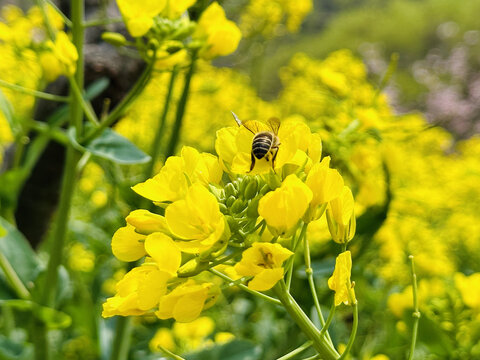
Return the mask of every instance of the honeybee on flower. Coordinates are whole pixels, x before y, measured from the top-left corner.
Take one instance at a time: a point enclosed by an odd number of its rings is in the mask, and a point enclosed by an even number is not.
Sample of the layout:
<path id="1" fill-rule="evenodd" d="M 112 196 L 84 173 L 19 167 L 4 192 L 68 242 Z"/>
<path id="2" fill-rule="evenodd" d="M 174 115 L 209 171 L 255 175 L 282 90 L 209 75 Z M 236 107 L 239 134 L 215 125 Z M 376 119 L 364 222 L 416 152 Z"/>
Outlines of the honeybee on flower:
<path id="1" fill-rule="evenodd" d="M 280 145 L 280 140 L 278 136 L 278 131 L 280 127 L 280 122 L 278 118 L 270 118 L 267 122 L 268 130 L 261 130 L 257 123 L 247 122 L 243 122 L 238 118 L 236 114 L 232 112 L 232 114 L 238 126 L 242 126 L 252 133 L 254 135 L 252 143 L 250 173 L 254 168 L 256 159 L 260 160 L 264 158 L 267 161 L 271 161 L 273 171 L 275 172 L 275 161 Z"/>

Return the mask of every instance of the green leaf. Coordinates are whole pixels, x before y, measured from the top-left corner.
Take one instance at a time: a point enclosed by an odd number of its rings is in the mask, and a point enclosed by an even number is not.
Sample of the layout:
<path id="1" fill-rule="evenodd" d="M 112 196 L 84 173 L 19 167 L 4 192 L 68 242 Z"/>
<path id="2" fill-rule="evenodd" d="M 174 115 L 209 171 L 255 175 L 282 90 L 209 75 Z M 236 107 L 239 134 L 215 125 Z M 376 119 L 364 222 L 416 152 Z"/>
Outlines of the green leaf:
<path id="1" fill-rule="evenodd" d="M 4 228 L 7 232 L 5 236 L 0 238 L 0 250 L 2 253 L 8 260 L 22 282 L 27 285 L 35 280 L 40 270 L 40 263 L 35 253 L 26 239 L 15 227 L 4 219 L 0 217 L 0 226 Z"/>
<path id="2" fill-rule="evenodd" d="M 200 360 L 204 359 L 215 360 L 259 360 L 262 352 L 260 347 L 251 342 L 243 340 L 236 340 L 223 344 L 211 347 L 207 349 L 186 355 L 185 358 L 189 360 Z"/>
<path id="3" fill-rule="evenodd" d="M 105 129 L 100 136 L 92 140 L 85 146 L 80 145 L 76 140 L 75 131 L 72 127 L 68 132 L 69 137 L 73 144 L 78 150 L 87 151 L 98 157 L 112 161 L 119 164 L 136 164 L 145 163 L 151 160 L 151 157 L 143 152 L 127 139 L 110 128 Z"/>
<path id="4" fill-rule="evenodd" d="M 72 321 L 70 316 L 62 312 L 49 307 L 41 306 L 30 300 L 13 299 L 11 300 L 0 300 L 0 304 L 11 308 L 19 311 L 23 311 L 32 312 L 33 316 L 39 320 L 43 323 L 50 329 L 61 329 L 66 328 L 70 326 Z"/>
<path id="5" fill-rule="evenodd" d="M 1 89 L 0 90 L 0 110 L 4 115 L 10 127 L 12 132 L 14 135 L 18 134 L 18 133 L 20 129 L 18 125 L 15 121 L 13 108 L 10 102 L 3 93 Z"/>
<path id="6" fill-rule="evenodd" d="M 0 224 L 0 238 L 6 235 L 7 233 L 7 232 Z"/>

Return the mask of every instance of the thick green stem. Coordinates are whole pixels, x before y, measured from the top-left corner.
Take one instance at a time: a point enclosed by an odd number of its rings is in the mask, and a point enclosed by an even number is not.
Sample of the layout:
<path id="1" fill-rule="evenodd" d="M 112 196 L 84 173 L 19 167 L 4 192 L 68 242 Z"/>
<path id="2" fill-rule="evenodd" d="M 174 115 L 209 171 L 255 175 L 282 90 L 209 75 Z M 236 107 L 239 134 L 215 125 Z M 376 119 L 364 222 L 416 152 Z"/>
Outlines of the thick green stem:
<path id="1" fill-rule="evenodd" d="M 166 158 L 175 154 L 175 152 L 180 136 L 180 132 L 182 124 L 186 106 L 188 98 L 190 85 L 193 74 L 195 69 L 196 59 L 196 54 L 193 54 L 190 66 L 185 78 L 185 81 L 183 91 L 177 107 L 175 122 L 173 126 L 172 132 L 168 146 L 166 150 L 165 157 Z"/>
<path id="2" fill-rule="evenodd" d="M 50 254 L 42 298 L 42 304 L 50 307 L 54 307 L 55 297 L 57 291 L 58 275 L 58 268 L 62 262 L 63 252 L 69 217 L 72 198 L 75 184 L 76 167 L 81 155 L 70 145 L 67 148 L 66 161 L 61 190 L 60 201 L 55 222 L 55 228 L 53 234 L 52 241 L 50 245 Z"/>
<path id="3" fill-rule="evenodd" d="M 155 137 L 152 143 L 151 150 L 150 154 L 152 159 L 150 163 L 148 163 L 145 173 L 145 178 L 149 178 L 153 176 L 155 164 L 158 159 L 160 152 L 160 147 L 165 128 L 166 120 L 168 114 L 174 87 L 175 80 L 178 73 L 177 67 L 174 67 L 171 73 L 167 94 L 165 99 L 163 111 L 160 119 L 159 126 L 156 132 Z"/>
<path id="4" fill-rule="evenodd" d="M 129 317 L 118 317 L 116 326 L 115 337 L 112 347 L 112 352 L 109 360 L 127 360 L 130 346 L 132 329 L 132 319 Z"/>
<path id="5" fill-rule="evenodd" d="M 340 356 L 333 346 L 322 336 L 319 331 L 289 293 L 283 280 L 280 280 L 273 289 L 279 299 L 288 313 L 295 322 L 309 339 L 313 341 L 313 346 L 321 356 L 322 360 L 332 360 L 339 359 Z"/>
<path id="6" fill-rule="evenodd" d="M 413 318 L 413 322 L 412 337 L 408 360 L 412 360 L 413 359 L 417 336 L 419 320 L 421 316 L 418 306 L 417 283 L 417 279 L 415 271 L 414 263 L 414 259 L 413 255 L 409 255 L 409 259 L 411 263 L 412 281 L 413 293 L 413 297 L 414 311 L 412 314 Z"/>

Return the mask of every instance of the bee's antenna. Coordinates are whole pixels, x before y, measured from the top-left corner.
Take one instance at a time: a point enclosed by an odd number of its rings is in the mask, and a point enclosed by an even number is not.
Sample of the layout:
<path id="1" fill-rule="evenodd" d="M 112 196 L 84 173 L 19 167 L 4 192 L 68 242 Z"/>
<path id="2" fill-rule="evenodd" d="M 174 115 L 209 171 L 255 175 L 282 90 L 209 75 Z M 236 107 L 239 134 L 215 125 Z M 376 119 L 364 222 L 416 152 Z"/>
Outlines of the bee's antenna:
<path id="1" fill-rule="evenodd" d="M 235 120 L 238 125 L 238 126 L 242 126 L 242 122 L 238 117 L 232 110 L 231 112 Z"/>

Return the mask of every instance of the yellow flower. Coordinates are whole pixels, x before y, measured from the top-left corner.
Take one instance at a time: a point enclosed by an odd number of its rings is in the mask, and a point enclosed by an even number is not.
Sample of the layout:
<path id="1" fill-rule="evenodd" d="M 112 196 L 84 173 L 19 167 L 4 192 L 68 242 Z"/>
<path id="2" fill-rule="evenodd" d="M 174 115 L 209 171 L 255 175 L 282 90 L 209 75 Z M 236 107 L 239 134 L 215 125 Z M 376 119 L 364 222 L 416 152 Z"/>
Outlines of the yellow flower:
<path id="1" fill-rule="evenodd" d="M 107 299 L 103 306 L 102 317 L 110 317 L 116 315 L 128 316 L 131 315 L 140 315 L 153 308 L 157 305 L 162 297 L 166 293 L 167 287 L 167 281 L 172 277 L 167 273 L 159 270 L 156 265 L 150 263 L 134 268 L 130 271 L 117 283 L 115 296 Z"/>
<path id="2" fill-rule="evenodd" d="M 76 48 L 70 40 L 65 32 L 61 31 L 56 34 L 56 38 L 52 48 L 54 54 L 63 66 L 63 73 L 68 76 L 73 76 L 76 70 L 76 63 L 78 59 L 78 53 Z"/>
<path id="3" fill-rule="evenodd" d="M 83 244 L 79 243 L 75 243 L 70 249 L 69 253 L 69 265 L 71 269 L 78 271 L 86 272 L 90 272 L 94 268 L 95 264 L 95 254 L 91 251 L 87 250 Z"/>
<path id="4" fill-rule="evenodd" d="M 146 181 L 133 186 L 132 189 L 140 195 L 155 202 L 172 202 L 184 198 L 190 184 L 200 183 L 206 186 L 210 183 L 216 184 L 220 182 L 222 175 L 222 170 L 217 157 L 207 153 L 199 153 L 195 148 L 184 146 L 181 151 L 181 156 L 173 156 L 168 158 L 165 164 L 157 175 Z"/>
<path id="5" fill-rule="evenodd" d="M 135 232 L 135 229 L 132 225 L 128 224 L 126 226 L 118 229 L 114 234 L 112 240 L 112 251 L 115 257 L 117 257 L 119 260 L 128 262 L 135 261 L 146 255 L 144 244 L 146 236 Z"/>
<path id="6" fill-rule="evenodd" d="M 464 303 L 468 306 L 476 310 L 480 310 L 480 273 L 475 273 L 469 276 L 465 276 L 464 274 L 460 273 L 456 273 L 454 277 L 455 285 L 460 292 L 462 298 Z"/>
<path id="7" fill-rule="evenodd" d="M 271 162 L 264 158 L 256 161 L 254 168 L 250 173 L 252 144 L 254 135 L 244 127 L 237 127 L 222 128 L 217 133 L 215 147 L 216 151 L 227 170 L 237 174 L 262 174 L 269 173 L 272 168 Z M 321 151 L 321 143 L 318 136 L 312 136 L 308 127 L 305 123 L 292 119 L 287 119 L 281 123 L 278 133 L 278 137 L 281 143 L 275 160 L 275 169 L 277 173 L 285 164 L 292 164 L 298 166 L 307 165 L 310 161 L 307 155 L 307 152 L 316 159 Z M 246 122 L 246 125 L 254 129 L 258 129 L 258 132 L 271 130 L 267 125 L 258 121 L 252 120 Z"/>
<path id="8" fill-rule="evenodd" d="M 152 352 L 158 352 L 162 351 L 159 348 L 160 346 L 170 351 L 174 351 L 176 347 L 175 342 L 170 329 L 166 328 L 159 328 L 149 343 L 149 347 Z"/>
<path id="9" fill-rule="evenodd" d="M 43 75 L 47 82 L 52 82 L 58 78 L 62 73 L 61 64 L 56 56 L 51 51 L 41 52 L 39 56 L 39 61 L 43 71 Z"/>
<path id="10" fill-rule="evenodd" d="M 175 242 L 168 236 L 162 233 L 154 233 L 147 236 L 145 240 L 145 249 L 148 255 L 156 262 L 158 269 L 171 275 L 175 275 L 181 263 L 181 251 Z"/>
<path id="11" fill-rule="evenodd" d="M 336 306 L 340 305 L 342 302 L 347 305 L 351 305 L 356 303 L 355 293 L 350 280 L 352 263 L 350 251 L 346 251 L 339 255 L 336 259 L 335 269 L 333 274 L 328 280 L 328 285 L 330 289 L 335 291 L 334 301 Z"/>
<path id="12" fill-rule="evenodd" d="M 201 53 L 202 56 L 209 59 L 219 56 L 224 56 L 233 53 L 238 46 L 241 36 L 241 32 L 234 22 L 227 19 L 224 10 L 217 2 L 213 2 L 202 14 L 199 19 L 198 26 L 195 37 L 199 38 L 203 38 L 206 40 L 207 46 Z"/>
<path id="13" fill-rule="evenodd" d="M 329 209 L 327 209 L 327 221 L 330 232 L 334 241 L 338 243 L 345 243 L 351 240 L 355 234 L 356 226 L 356 221 L 354 211 L 354 201 L 352 193 L 349 187 L 344 186 L 340 196 L 330 201 L 329 205 Z"/>
<path id="14" fill-rule="evenodd" d="M 194 320 L 200 315 L 201 311 L 213 305 L 218 295 L 219 291 L 212 283 L 203 283 L 197 284 L 194 280 L 190 279 L 186 282 L 178 286 L 171 292 L 160 299 L 159 310 L 155 312 L 158 318 L 163 319 L 173 318 L 177 321 L 182 322 L 189 322 Z"/>
<path id="15" fill-rule="evenodd" d="M 196 0 L 177 0 L 175 1 L 167 1 L 167 4 L 162 14 L 163 15 L 171 19 L 174 19 L 179 17 L 190 7 L 195 4 Z"/>
<path id="16" fill-rule="evenodd" d="M 228 227 L 226 231 L 224 216 L 219 209 L 219 205 L 215 196 L 208 191 L 205 187 L 200 184 L 193 184 L 188 190 L 184 199 L 175 202 L 168 206 L 165 212 L 165 217 L 169 228 L 174 236 L 180 238 L 176 243 L 183 252 L 192 253 L 199 253 L 210 249 L 222 236 L 225 232 L 228 236 Z"/>
<path id="17" fill-rule="evenodd" d="M 336 169 L 329 169 L 330 161 L 330 157 L 325 157 L 321 162 L 313 165 L 309 172 L 305 182 L 312 191 L 313 192 L 313 196 L 310 207 L 315 208 L 336 198 L 341 194 L 344 184 L 343 179 Z"/>
<path id="18" fill-rule="evenodd" d="M 147 33 L 154 24 L 153 18 L 161 12 L 165 8 L 166 0 L 147 0 L 141 1 L 121 0 L 117 0 L 117 4 L 124 19 L 129 33 L 134 37 L 140 37 Z"/>
<path id="19" fill-rule="evenodd" d="M 280 188 L 268 193 L 259 200 L 258 212 L 265 220 L 271 232 L 275 235 L 284 235 L 294 228 L 307 209 L 312 197 L 312 191 L 294 174 L 290 174 L 283 182 Z"/>
<path id="20" fill-rule="evenodd" d="M 229 332 L 218 332 L 217 334 L 216 332 L 214 339 L 215 343 L 227 343 L 235 339 L 235 335 Z"/>
<path id="21" fill-rule="evenodd" d="M 243 252 L 241 261 L 235 265 L 235 271 L 242 276 L 255 276 L 248 284 L 248 287 L 257 291 L 265 291 L 271 289 L 279 280 L 283 278 L 284 270 L 282 267 L 283 262 L 290 257 L 293 253 L 279 244 L 265 243 L 254 243 L 251 248 L 248 249 Z"/>
<path id="22" fill-rule="evenodd" d="M 202 316 L 188 323 L 182 323 L 176 322 L 173 326 L 173 332 L 176 337 L 180 339 L 202 339 L 206 337 L 212 333 L 215 327 L 215 322 L 211 318 L 206 316 Z"/>
<path id="23" fill-rule="evenodd" d="M 144 235 L 148 235 L 155 232 L 164 232 L 168 233 L 168 229 L 165 218 L 162 216 L 143 209 L 139 209 L 131 212 L 126 218 L 126 222 L 131 225 L 135 228 L 135 232 Z"/>

